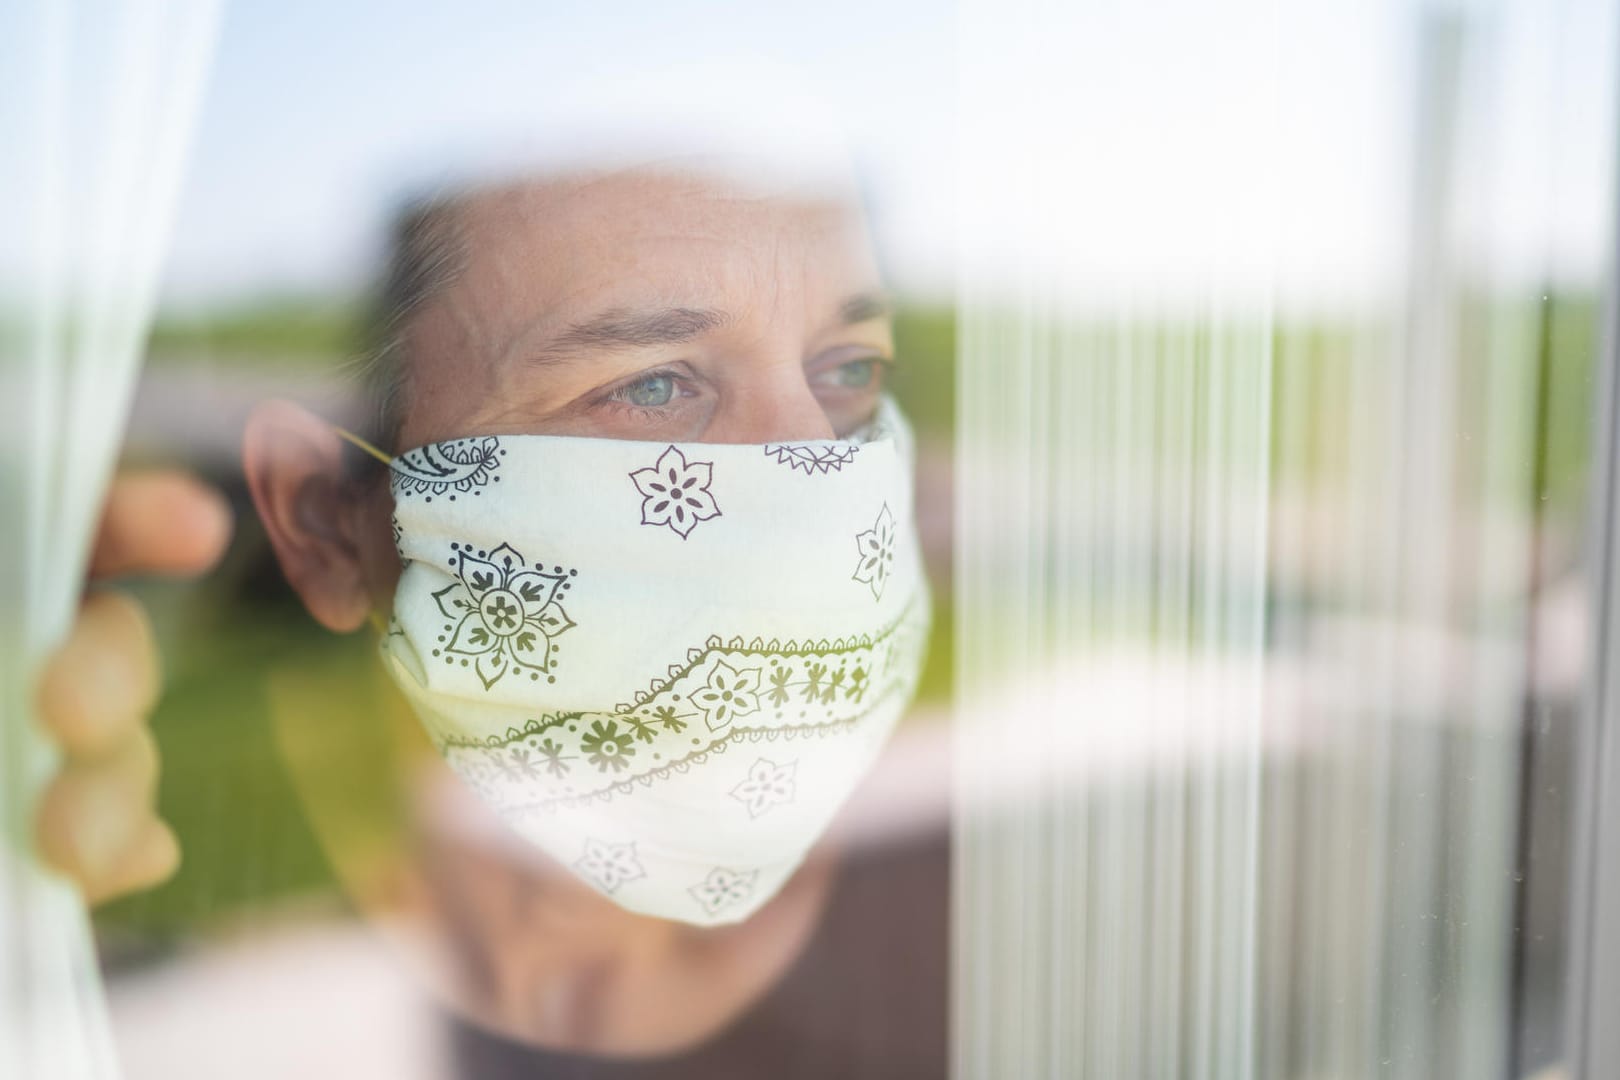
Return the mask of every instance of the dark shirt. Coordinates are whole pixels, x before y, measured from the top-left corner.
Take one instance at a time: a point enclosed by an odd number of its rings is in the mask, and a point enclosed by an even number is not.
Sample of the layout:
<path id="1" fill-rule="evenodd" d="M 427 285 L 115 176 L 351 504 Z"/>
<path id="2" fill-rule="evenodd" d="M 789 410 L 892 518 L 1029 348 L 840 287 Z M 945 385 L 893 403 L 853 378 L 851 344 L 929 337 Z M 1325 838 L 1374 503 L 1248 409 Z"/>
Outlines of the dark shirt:
<path id="1" fill-rule="evenodd" d="M 549 1052 L 502 1039 L 458 1020 L 452 1023 L 451 1044 L 455 1076 L 467 1080 L 689 1080 L 725 1080 L 760 1077 L 776 1080 L 936 1080 L 947 1073 L 949 841 L 945 834 L 931 834 L 912 843 L 845 857 L 816 931 L 788 972 L 758 1003 L 709 1042 L 669 1058 L 616 1061 Z"/>

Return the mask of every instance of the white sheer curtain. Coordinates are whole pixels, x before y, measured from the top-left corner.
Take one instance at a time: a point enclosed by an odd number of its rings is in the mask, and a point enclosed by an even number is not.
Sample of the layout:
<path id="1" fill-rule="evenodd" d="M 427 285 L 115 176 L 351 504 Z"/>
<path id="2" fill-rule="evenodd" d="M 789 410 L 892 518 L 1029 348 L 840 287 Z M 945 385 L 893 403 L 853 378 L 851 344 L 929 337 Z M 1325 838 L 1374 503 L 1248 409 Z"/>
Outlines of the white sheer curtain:
<path id="1" fill-rule="evenodd" d="M 1561 871 L 1523 861 L 1521 814 L 1552 791 L 1525 789 L 1527 731 L 1558 722 L 1549 701 L 1577 699 L 1580 617 L 1560 620 L 1559 597 L 1578 590 L 1582 492 L 1565 484 L 1579 451 L 1611 225 L 1616 4 L 1535 0 L 1066 4 L 1041 0 L 966 0 L 962 6 L 963 267 L 958 510 L 959 811 L 955 871 L 955 1069 L 959 1077 L 1386 1077 L 1432 1080 L 1511 1076 L 1520 1065 L 1525 990 L 1524 875 Z"/>
<path id="2" fill-rule="evenodd" d="M 163 249 L 213 46 L 219 9 L 216 0 L 25 0 L 0 6 L 0 288 L 0 660 L 0 823 L 0 1076 L 50 1079 L 115 1076 L 93 946 L 84 907 L 70 887 L 41 869 L 30 852 L 35 801 L 55 762 L 33 724 L 32 687 L 42 659 L 71 626 L 99 508 L 117 455 L 129 396 L 148 329 Z"/>

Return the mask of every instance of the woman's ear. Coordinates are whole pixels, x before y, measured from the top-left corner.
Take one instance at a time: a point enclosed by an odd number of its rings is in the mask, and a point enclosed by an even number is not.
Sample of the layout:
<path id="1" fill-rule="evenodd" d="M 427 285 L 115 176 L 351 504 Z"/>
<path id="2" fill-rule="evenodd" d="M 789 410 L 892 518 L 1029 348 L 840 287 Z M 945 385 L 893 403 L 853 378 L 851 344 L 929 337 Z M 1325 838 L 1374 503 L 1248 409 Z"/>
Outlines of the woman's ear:
<path id="1" fill-rule="evenodd" d="M 327 423 L 304 408 L 285 400 L 272 400 L 257 405 L 246 420 L 243 441 L 243 467 L 249 490 L 284 575 L 314 619 L 336 632 L 351 632 L 364 624 L 371 609 L 353 486 L 344 474 L 341 439 Z"/>

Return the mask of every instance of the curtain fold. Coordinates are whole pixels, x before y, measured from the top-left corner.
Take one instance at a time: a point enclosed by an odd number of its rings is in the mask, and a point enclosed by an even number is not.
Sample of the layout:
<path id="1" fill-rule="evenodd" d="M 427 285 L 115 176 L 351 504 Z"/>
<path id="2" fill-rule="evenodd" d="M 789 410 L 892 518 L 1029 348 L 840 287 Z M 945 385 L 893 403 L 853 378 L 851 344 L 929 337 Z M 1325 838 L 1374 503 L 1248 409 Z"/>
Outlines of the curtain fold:
<path id="1" fill-rule="evenodd" d="M 133 0 L 28 0 L 0 7 L 0 233 L 0 390 L 0 696 L 0 1076 L 72 1080 L 117 1075 L 87 913 L 73 888 L 41 867 L 31 852 L 36 799 L 57 763 L 35 724 L 33 689 L 42 661 L 70 628 L 82 586 L 89 548 L 116 457 L 155 297 L 164 248 L 217 31 L 219 4 L 213 0 L 179 0 L 154 5 Z"/>

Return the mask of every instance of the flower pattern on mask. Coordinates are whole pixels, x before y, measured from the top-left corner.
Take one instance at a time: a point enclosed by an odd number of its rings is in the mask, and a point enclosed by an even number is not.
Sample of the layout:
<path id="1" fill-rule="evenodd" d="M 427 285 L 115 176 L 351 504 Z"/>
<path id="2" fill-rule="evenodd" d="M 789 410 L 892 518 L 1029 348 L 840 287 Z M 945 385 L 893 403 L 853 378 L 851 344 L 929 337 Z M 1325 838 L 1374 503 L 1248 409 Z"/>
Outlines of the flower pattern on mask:
<path id="1" fill-rule="evenodd" d="M 622 771 L 631 765 L 629 759 L 635 756 L 635 748 L 630 744 L 631 732 L 620 730 L 616 721 L 593 721 L 590 731 L 581 737 L 580 744 L 590 763 L 605 773 L 611 768 L 614 772 Z"/>
<path id="2" fill-rule="evenodd" d="M 678 734 L 686 729 L 686 720 L 678 716 L 673 706 L 663 705 L 656 708 L 653 712 L 653 721 L 660 725 L 665 731 Z"/>
<path id="3" fill-rule="evenodd" d="M 717 867 L 710 871 L 703 881 L 689 888 L 688 892 L 697 900 L 707 914 L 713 916 L 728 907 L 747 899 L 755 886 L 758 870 L 751 870 L 746 872 Z"/>
<path id="4" fill-rule="evenodd" d="M 487 691 L 515 670 L 537 681 L 543 673 L 554 682 L 556 639 L 575 625 L 559 602 L 576 571 L 555 567 L 547 573 L 540 563 L 529 568 L 518 552 L 505 543 L 491 552 L 453 543 L 454 557 L 449 561 L 459 580 L 431 595 L 448 621 L 433 654 L 450 665 L 473 666 Z"/>
<path id="5" fill-rule="evenodd" d="M 709 488 L 712 481 L 713 462 L 688 461 L 679 449 L 670 444 L 654 465 L 627 474 L 642 496 L 641 523 L 645 525 L 667 526 L 685 540 L 697 523 L 721 516 L 721 511 Z"/>
<path id="6" fill-rule="evenodd" d="M 779 765 L 768 759 L 760 758 L 751 766 L 745 779 L 731 790 L 730 796 L 745 805 L 751 818 L 757 818 L 770 810 L 773 806 L 792 802 L 795 794 L 795 776 L 797 761 L 792 761 Z"/>
<path id="7" fill-rule="evenodd" d="M 569 767 L 566 762 L 574 760 L 575 756 L 563 752 L 565 748 L 548 737 L 535 748 L 543 762 L 547 773 L 555 778 L 561 778 L 567 774 Z"/>
<path id="8" fill-rule="evenodd" d="M 541 776 L 542 762 L 526 745 L 517 745 L 506 748 L 503 752 L 490 754 L 490 763 L 498 776 L 507 781 L 520 783 L 524 781 L 537 779 Z"/>
<path id="9" fill-rule="evenodd" d="M 764 447 L 765 454 L 772 457 L 780 464 L 788 464 L 791 470 L 801 470 L 807 474 L 839 471 L 847 464 L 853 461 L 860 447 L 853 443 L 838 443 L 800 444 L 771 444 Z"/>
<path id="10" fill-rule="evenodd" d="M 643 691 L 610 712 L 559 712 L 528 718 L 519 726 L 480 737 L 441 736 L 435 739 L 453 769 L 495 805 L 506 811 L 546 815 L 564 808 L 603 804 L 685 772 L 736 745 L 833 737 L 858 727 L 876 710 L 910 694 L 926 621 L 915 599 L 896 618 L 874 634 L 830 640 L 777 641 L 710 638 Z M 796 798 L 796 762 L 765 759 L 774 774 L 767 776 L 759 758 L 746 776 L 720 795 L 750 802 L 762 796 L 776 805 Z M 594 767 L 570 766 L 582 760 Z M 715 715 L 723 704 L 726 717 Z"/>
<path id="11" fill-rule="evenodd" d="M 612 893 L 623 884 L 647 877 L 638 859 L 633 841 L 620 844 L 614 844 L 587 838 L 582 856 L 574 863 L 574 867 L 605 892 Z"/>
<path id="12" fill-rule="evenodd" d="M 500 458 L 507 453 L 496 436 L 486 436 L 436 443 L 408 451 L 390 461 L 392 491 L 396 499 L 421 494 L 426 502 L 432 502 L 435 495 L 446 496 L 453 501 L 457 492 L 479 494 L 484 487 L 499 480 Z"/>
<path id="13" fill-rule="evenodd" d="M 708 675 L 706 685 L 692 695 L 694 704 L 703 711 L 706 723 L 711 731 L 716 731 L 730 724 L 734 719 L 752 714 L 759 709 L 760 668 L 750 668 L 739 670 L 718 659 Z"/>
<path id="14" fill-rule="evenodd" d="M 851 579 L 869 586 L 875 599 L 880 599 L 885 586 L 892 571 L 896 536 L 896 525 L 893 517 L 885 502 L 872 528 L 859 533 L 855 538 L 859 554 L 859 562 Z"/>

